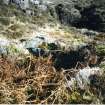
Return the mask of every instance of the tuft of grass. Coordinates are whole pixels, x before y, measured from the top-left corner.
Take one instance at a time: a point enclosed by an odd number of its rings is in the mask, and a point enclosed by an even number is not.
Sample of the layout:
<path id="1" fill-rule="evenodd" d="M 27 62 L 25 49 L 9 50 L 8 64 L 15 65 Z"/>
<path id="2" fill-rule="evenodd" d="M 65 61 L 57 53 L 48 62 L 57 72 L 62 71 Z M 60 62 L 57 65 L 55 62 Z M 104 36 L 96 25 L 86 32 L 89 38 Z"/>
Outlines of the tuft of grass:
<path id="1" fill-rule="evenodd" d="M 8 26 L 10 23 L 10 19 L 5 17 L 0 17 L 0 22 L 3 26 L 4 25 Z"/>
<path id="2" fill-rule="evenodd" d="M 10 39 L 14 39 L 22 37 L 23 33 L 23 31 L 15 31 L 7 30 L 7 31 L 3 33 L 6 37 Z"/>
<path id="3" fill-rule="evenodd" d="M 100 44 L 96 46 L 96 48 L 98 55 L 103 56 L 105 56 L 105 45 L 103 44 L 104 45 Z"/>

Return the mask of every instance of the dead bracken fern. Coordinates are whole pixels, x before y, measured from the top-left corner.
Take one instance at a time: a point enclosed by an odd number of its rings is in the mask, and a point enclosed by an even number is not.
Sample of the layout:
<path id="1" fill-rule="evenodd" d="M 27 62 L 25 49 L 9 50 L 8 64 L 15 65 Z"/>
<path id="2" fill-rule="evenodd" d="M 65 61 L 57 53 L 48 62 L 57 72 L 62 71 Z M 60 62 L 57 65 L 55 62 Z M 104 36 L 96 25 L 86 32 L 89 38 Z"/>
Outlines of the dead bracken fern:
<path id="1" fill-rule="evenodd" d="M 64 80 L 64 79 L 61 74 L 61 73 L 56 72 L 56 71 L 53 67 L 51 63 L 49 63 L 48 59 L 39 58 L 39 59 L 32 58 L 28 57 L 29 58 L 21 59 L 16 59 L 13 63 L 12 61 L 8 59 L 0 58 L 0 103 L 23 103 L 21 104 L 28 103 L 44 103 L 49 102 L 50 98 L 54 97 L 53 93 L 54 95 L 59 90 L 59 86 L 61 85 Z M 6 99 L 7 97 L 8 99 L 8 100 Z"/>
<path id="2" fill-rule="evenodd" d="M 37 58 L 29 56 L 30 57 L 18 58 L 14 59 L 16 60 L 11 60 L 7 58 L 0 58 L 0 104 L 41 104 L 39 103 L 46 104 L 61 104 L 80 103 L 91 103 L 90 99 L 89 101 L 83 100 L 82 96 L 80 91 L 75 88 L 77 87 L 74 87 L 71 91 L 71 88 L 67 86 L 68 84 L 68 80 L 69 80 L 71 76 L 75 75 L 76 72 L 78 72 L 78 70 L 74 72 L 72 72 L 72 69 L 70 72 L 65 70 L 58 71 L 52 66 L 52 62 L 50 62 L 48 58 L 41 58 L 41 57 L 37 59 Z"/>

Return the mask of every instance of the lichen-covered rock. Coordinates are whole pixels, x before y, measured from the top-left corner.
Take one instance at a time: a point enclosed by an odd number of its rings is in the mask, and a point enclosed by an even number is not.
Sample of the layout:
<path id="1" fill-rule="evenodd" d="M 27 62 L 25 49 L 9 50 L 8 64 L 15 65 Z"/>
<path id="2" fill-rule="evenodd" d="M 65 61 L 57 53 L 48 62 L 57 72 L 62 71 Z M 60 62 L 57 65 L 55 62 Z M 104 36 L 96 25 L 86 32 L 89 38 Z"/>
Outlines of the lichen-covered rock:
<path id="1" fill-rule="evenodd" d="M 92 37 L 97 37 L 95 36 L 99 35 L 99 33 L 95 31 L 90 30 L 83 28 L 81 29 L 77 29 L 80 34 L 86 35 Z"/>
<path id="2" fill-rule="evenodd" d="M 80 88 L 82 89 L 86 88 L 86 86 L 90 84 L 91 79 L 90 76 L 98 75 L 98 76 L 102 75 L 103 71 L 104 70 L 100 70 L 100 68 L 91 68 L 87 67 L 87 68 L 82 69 L 77 73 L 76 78 L 77 83 Z"/>
<path id="3" fill-rule="evenodd" d="M 32 55 L 36 56 L 40 57 L 38 56 L 42 56 L 46 55 L 47 52 L 48 54 L 49 50 L 56 50 L 61 47 L 59 47 L 59 42 L 58 44 L 55 38 L 51 38 L 50 36 L 43 34 L 41 34 L 37 33 L 39 34 L 34 37 L 26 40 L 23 39 L 21 40 L 23 44 L 24 42 L 24 48 L 28 50 Z"/>
<path id="4" fill-rule="evenodd" d="M 74 75 L 72 75 L 73 73 L 71 74 L 70 78 L 72 79 L 68 80 L 67 81 L 67 87 L 70 87 L 68 88 L 72 89 L 76 86 L 78 86 L 76 87 L 84 90 L 86 89 L 91 85 L 93 85 L 92 81 L 93 83 L 93 80 L 95 84 L 97 82 L 95 82 L 97 78 L 93 78 L 96 76 L 101 77 L 103 74 L 103 70 L 98 67 L 94 67 L 90 68 L 91 67 L 85 67 L 87 68 L 79 69 L 77 73 L 76 69 L 73 69 Z"/>

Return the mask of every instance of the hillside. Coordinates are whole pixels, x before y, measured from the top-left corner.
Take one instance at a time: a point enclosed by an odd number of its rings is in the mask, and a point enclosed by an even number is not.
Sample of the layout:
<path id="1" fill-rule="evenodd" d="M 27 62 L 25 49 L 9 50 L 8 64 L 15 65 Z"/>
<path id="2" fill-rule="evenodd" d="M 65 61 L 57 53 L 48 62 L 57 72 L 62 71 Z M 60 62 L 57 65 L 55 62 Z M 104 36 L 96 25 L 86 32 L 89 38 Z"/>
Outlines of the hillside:
<path id="1" fill-rule="evenodd" d="M 24 6 L 20 4 L 16 4 L 16 0 L 8 0 L 6 1 L 0 0 L 0 104 L 105 104 L 105 42 L 105 28 L 104 24 L 105 20 L 104 0 L 70 0 L 46 0 L 35 2 L 40 4 L 32 4 L 32 0 L 29 5 L 29 7 L 23 9 L 27 4 Z"/>

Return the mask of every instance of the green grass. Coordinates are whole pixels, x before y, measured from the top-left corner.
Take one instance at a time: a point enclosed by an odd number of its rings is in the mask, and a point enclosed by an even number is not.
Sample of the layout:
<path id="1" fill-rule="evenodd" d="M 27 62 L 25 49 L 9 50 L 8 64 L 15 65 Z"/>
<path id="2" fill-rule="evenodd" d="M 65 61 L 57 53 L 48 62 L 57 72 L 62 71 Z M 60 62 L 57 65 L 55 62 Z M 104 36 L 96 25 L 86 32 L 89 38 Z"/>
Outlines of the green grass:
<path id="1" fill-rule="evenodd" d="M 105 45 L 97 45 L 96 47 L 97 53 L 98 55 L 105 56 Z"/>

